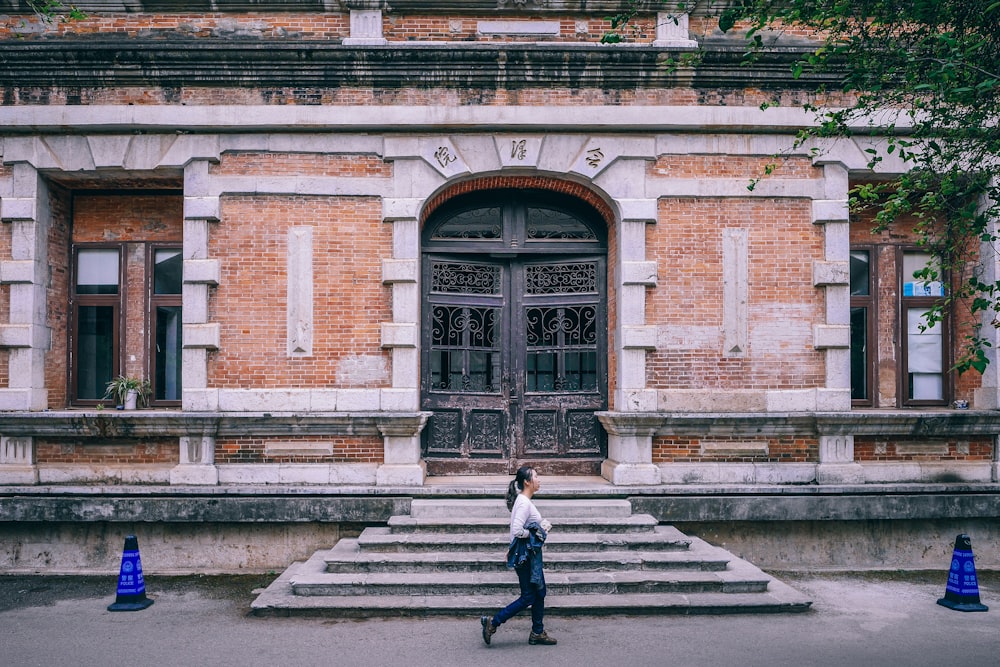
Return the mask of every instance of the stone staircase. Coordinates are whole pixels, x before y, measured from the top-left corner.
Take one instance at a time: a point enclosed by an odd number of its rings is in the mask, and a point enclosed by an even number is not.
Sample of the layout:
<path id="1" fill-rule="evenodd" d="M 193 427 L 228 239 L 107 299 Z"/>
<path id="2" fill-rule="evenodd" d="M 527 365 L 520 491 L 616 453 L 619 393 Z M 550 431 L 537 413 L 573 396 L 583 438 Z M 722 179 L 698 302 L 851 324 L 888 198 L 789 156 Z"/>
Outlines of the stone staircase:
<path id="1" fill-rule="evenodd" d="M 317 552 L 306 561 L 294 563 L 251 603 L 256 615 L 280 614 L 327 615 L 360 617 L 440 614 L 476 616 L 497 611 L 519 595 L 517 576 L 505 567 L 509 514 L 501 500 L 412 500 L 411 515 L 390 517 L 387 527 L 368 527 L 355 539 L 342 539 L 331 549 Z M 536 500 L 537 507 L 554 524 L 545 546 L 546 614 L 694 614 L 804 612 L 812 603 L 796 591 L 726 551 L 658 523 L 651 515 L 633 515 L 628 500 Z"/>

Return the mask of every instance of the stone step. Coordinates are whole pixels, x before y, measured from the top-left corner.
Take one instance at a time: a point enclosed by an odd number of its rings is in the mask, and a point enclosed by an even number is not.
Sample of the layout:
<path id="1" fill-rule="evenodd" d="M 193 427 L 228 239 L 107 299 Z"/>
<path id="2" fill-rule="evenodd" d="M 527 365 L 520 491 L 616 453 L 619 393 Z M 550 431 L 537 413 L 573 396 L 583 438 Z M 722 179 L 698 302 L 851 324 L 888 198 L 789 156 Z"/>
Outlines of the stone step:
<path id="1" fill-rule="evenodd" d="M 394 572 L 363 573 L 359 572 L 343 574 L 325 572 L 326 562 L 324 552 L 317 552 L 291 581 L 293 594 L 300 596 L 459 595 L 491 595 L 517 597 L 519 590 L 516 576 L 510 572 L 432 572 L 408 573 L 404 577 Z M 547 590 L 554 595 L 632 594 L 637 593 L 693 593 L 708 592 L 731 593 L 758 593 L 767 590 L 770 577 L 743 561 L 722 571 L 674 571 L 650 570 L 547 572 L 545 576 Z"/>
<path id="2" fill-rule="evenodd" d="M 509 530 L 510 520 L 509 515 L 500 517 L 479 517 L 471 516 L 415 518 L 411 516 L 394 516 L 389 518 L 388 525 L 392 533 L 410 533 L 423 531 L 437 533 L 466 532 L 496 532 L 505 535 Z M 551 519 L 554 533 L 563 532 L 585 532 L 608 533 L 651 532 L 659 523 L 655 518 L 645 513 L 626 517 L 555 517 Z"/>
<path id="3" fill-rule="evenodd" d="M 473 518 L 503 518 L 509 522 L 510 513 L 503 499 L 414 499 L 411 503 L 410 517 L 414 519 L 454 519 L 459 516 L 464 519 Z M 632 508 L 629 500 L 599 499 L 535 499 L 534 503 L 543 517 L 555 523 L 557 518 L 590 518 L 623 519 L 632 515 Z"/>
<path id="4" fill-rule="evenodd" d="M 461 532 L 441 533 L 418 532 L 410 533 L 393 533 L 388 527 L 370 527 L 365 529 L 357 539 L 361 550 L 376 552 L 442 552 L 499 551 L 505 554 L 509 543 L 506 532 L 493 531 L 478 533 L 465 533 Z M 655 551 L 686 550 L 692 540 L 671 526 L 655 526 L 652 530 L 638 533 L 562 533 L 554 530 L 545 543 L 546 553 L 574 551 L 609 551 L 642 549 Z"/>
<path id="5" fill-rule="evenodd" d="M 333 548 L 315 552 L 309 560 L 294 564 L 252 602 L 254 614 L 302 614 L 364 617 L 421 614 L 468 615 L 478 623 L 478 615 L 502 609 L 520 593 L 516 575 L 506 568 L 508 513 L 499 501 L 414 501 L 415 515 L 391 518 L 388 526 L 366 528 L 356 539 L 341 539 Z M 580 499 L 545 508 L 556 527 L 546 541 L 546 612 L 553 615 L 778 612 L 806 611 L 811 603 L 800 594 L 738 557 L 644 515 L 633 515 L 627 501 L 601 505 Z"/>
<path id="6" fill-rule="evenodd" d="M 377 595 L 355 596 L 302 596 L 293 594 L 291 582 L 306 566 L 305 561 L 293 564 L 251 603 L 251 612 L 257 616 L 280 615 L 355 617 L 381 617 L 423 615 L 470 616 L 470 623 L 478 627 L 479 615 L 492 613 L 510 603 L 512 597 L 496 595 Z M 587 615 L 784 613 L 798 613 L 808 611 L 812 601 L 778 580 L 769 577 L 767 591 L 757 593 L 648 593 L 572 595 L 551 594 L 546 597 L 546 614 L 553 617 Z"/>
<path id="7" fill-rule="evenodd" d="M 390 572 L 404 573 L 438 571 L 446 572 L 479 571 L 506 572 L 505 552 L 496 550 L 487 551 L 397 552 L 373 552 L 361 550 L 356 539 L 343 539 L 325 555 L 326 571 L 331 573 Z M 725 551 L 698 540 L 693 540 L 689 549 L 681 551 L 631 551 L 545 552 L 545 571 L 562 572 L 588 570 L 598 571 L 645 570 L 692 570 L 715 571 L 725 570 L 731 556 Z"/>

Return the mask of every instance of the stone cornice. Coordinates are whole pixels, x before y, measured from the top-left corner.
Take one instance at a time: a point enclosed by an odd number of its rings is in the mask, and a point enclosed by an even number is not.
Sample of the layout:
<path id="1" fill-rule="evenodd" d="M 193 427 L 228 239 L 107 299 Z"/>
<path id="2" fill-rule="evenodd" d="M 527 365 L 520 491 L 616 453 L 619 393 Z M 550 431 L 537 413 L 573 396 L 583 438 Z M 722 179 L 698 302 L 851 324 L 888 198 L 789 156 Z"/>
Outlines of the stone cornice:
<path id="1" fill-rule="evenodd" d="M 989 437 L 1000 434 L 1000 412 L 990 411 L 859 411 L 843 413 L 639 413 L 617 412 L 597 413 L 609 432 L 624 433 L 640 431 L 646 434 L 700 437 L 783 437 L 799 435 L 839 435 L 920 438 Z"/>
<path id="2" fill-rule="evenodd" d="M 71 4 L 86 13 L 119 12 L 159 14 L 172 13 L 245 13 L 249 12 L 292 13 L 342 13 L 354 9 L 378 9 L 391 14 L 450 14 L 454 15 L 473 14 L 499 14 L 506 15 L 529 14 L 574 14 L 604 17 L 625 10 L 630 4 L 623 0 L 435 0 L 251 0 L 214 0 L 210 3 L 187 0 L 84 0 Z M 11 12 L 19 11 L 31 13 L 25 0 L 0 0 L 0 10 Z M 663 4 L 647 1 L 639 3 L 638 12 L 651 13 L 663 9 Z"/>
<path id="3" fill-rule="evenodd" d="M 358 435 L 363 436 L 412 434 L 419 433 L 430 413 L 205 413 L 144 410 L 134 412 L 112 411 L 59 411 L 7 413 L 0 416 L 0 433 L 7 437 L 72 438 L 150 438 L 190 436 L 235 437 L 248 435 L 286 437 L 291 435 L 332 436 Z"/>
<path id="4" fill-rule="evenodd" d="M 569 44 L 492 44 L 430 43 L 359 47 L 323 42 L 297 41 L 241 41 L 217 39 L 70 39 L 0 43 L 0 87 L 102 88 L 136 86 L 154 87 L 329 88 L 353 87 L 383 89 L 399 88 L 498 90 L 550 88 L 623 90 L 688 87 L 699 89 L 815 89 L 820 83 L 836 84 L 836 76 L 793 78 L 790 66 L 803 52 L 793 47 L 771 50 L 750 68 L 742 64 L 743 48 L 730 43 L 704 44 L 705 60 L 694 69 L 670 67 L 680 53 L 652 47 Z"/>

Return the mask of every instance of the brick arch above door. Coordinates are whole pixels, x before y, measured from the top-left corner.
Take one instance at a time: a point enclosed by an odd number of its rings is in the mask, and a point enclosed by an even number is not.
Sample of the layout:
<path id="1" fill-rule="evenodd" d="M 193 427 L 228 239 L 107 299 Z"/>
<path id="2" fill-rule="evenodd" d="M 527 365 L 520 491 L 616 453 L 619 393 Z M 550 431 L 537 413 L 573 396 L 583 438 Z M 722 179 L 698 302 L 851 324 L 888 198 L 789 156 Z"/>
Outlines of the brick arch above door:
<path id="1" fill-rule="evenodd" d="M 450 185 L 431 197 L 421 211 L 419 218 L 421 225 L 444 203 L 457 196 L 480 191 L 507 189 L 542 190 L 572 196 L 588 204 L 596 210 L 610 228 L 614 225 L 615 215 L 610 205 L 592 189 L 580 183 L 549 176 L 485 176 L 461 181 Z"/>

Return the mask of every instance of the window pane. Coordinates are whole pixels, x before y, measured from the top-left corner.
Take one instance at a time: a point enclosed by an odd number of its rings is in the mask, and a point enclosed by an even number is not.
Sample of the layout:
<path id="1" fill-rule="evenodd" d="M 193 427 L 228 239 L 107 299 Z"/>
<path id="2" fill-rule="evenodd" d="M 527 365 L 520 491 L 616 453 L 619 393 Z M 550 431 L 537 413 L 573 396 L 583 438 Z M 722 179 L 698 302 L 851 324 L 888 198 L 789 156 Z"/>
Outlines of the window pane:
<path id="1" fill-rule="evenodd" d="M 556 385 L 556 354 L 549 352 L 529 353 L 527 357 L 526 378 L 526 391 L 531 392 L 553 391 Z"/>
<path id="2" fill-rule="evenodd" d="M 907 354 L 909 398 L 915 400 L 943 400 L 943 349 L 942 326 L 939 322 L 935 327 L 921 330 L 921 326 L 926 326 L 926 309 L 910 308 L 907 312 Z"/>
<path id="3" fill-rule="evenodd" d="M 77 382 L 76 393 L 78 399 L 91 400 L 99 400 L 105 396 L 107 384 L 113 378 L 114 342 L 115 319 L 113 306 L 79 306 L 77 313 Z"/>
<path id="4" fill-rule="evenodd" d="M 155 294 L 180 294 L 182 290 L 182 256 L 180 250 L 164 250 L 155 250 L 153 277 Z"/>
<path id="5" fill-rule="evenodd" d="M 155 371 L 156 383 L 154 400 L 181 400 L 181 352 L 182 346 L 181 307 L 177 306 L 156 307 L 156 332 Z"/>
<path id="6" fill-rule="evenodd" d="M 926 281 L 915 278 L 913 274 L 932 264 L 932 255 L 924 252 L 905 252 L 903 256 L 903 297 L 922 296 L 928 296 L 935 297 L 944 296 L 943 284 L 940 280 Z"/>
<path id="7" fill-rule="evenodd" d="M 852 296 L 870 296 L 870 256 L 868 251 L 864 250 L 850 252 L 850 284 Z"/>
<path id="8" fill-rule="evenodd" d="M 560 211 L 542 208 L 528 208 L 527 215 L 527 241 L 550 240 L 597 241 L 596 236 L 586 224 L 572 216 Z"/>
<path id="9" fill-rule="evenodd" d="M 851 308 L 851 328 L 850 335 L 852 399 L 862 400 L 869 398 L 867 385 L 868 377 L 868 358 L 867 349 L 868 343 L 867 339 L 868 333 L 868 308 Z"/>
<path id="10" fill-rule="evenodd" d="M 502 238 L 502 226 L 501 211 L 499 207 L 490 207 L 461 212 L 442 222 L 432 233 L 432 238 L 436 240 L 494 240 Z"/>
<path id="11" fill-rule="evenodd" d="M 88 249 L 78 251 L 77 264 L 77 275 L 76 294 L 117 294 L 119 277 L 119 251 L 115 249 Z"/>

